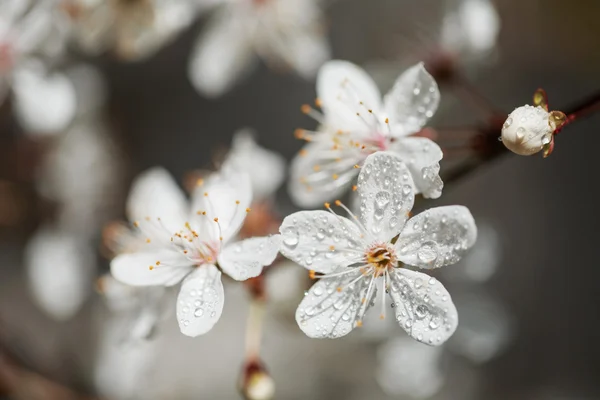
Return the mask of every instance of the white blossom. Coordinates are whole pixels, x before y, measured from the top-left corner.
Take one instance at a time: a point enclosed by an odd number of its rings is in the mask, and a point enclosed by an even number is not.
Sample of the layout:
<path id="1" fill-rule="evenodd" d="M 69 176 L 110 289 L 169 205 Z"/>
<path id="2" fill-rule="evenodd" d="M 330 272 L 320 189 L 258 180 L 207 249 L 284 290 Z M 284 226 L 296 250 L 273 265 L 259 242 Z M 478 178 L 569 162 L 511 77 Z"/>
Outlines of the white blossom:
<path id="1" fill-rule="evenodd" d="M 39 229 L 30 240 L 25 251 L 25 260 L 30 290 L 34 299 L 40 308 L 53 318 L 57 320 L 67 320 L 74 316 L 87 298 L 91 291 L 92 277 L 96 262 L 94 252 L 85 239 L 79 236 L 55 227 L 46 226 Z"/>
<path id="2" fill-rule="evenodd" d="M 372 79 L 358 66 L 344 61 L 330 61 L 320 69 L 317 81 L 318 103 L 322 109 L 323 115 L 305 105 L 302 110 L 317 119 L 321 123 L 317 132 L 297 131 L 297 135 L 309 142 L 292 162 L 289 189 L 293 199 L 300 205 L 310 207 L 337 196 L 349 186 L 358 172 L 357 168 L 368 155 L 376 151 L 388 151 L 398 155 L 406 165 L 416 188 L 416 193 L 422 193 L 425 197 L 436 198 L 440 196 L 443 184 L 439 176 L 439 163 L 443 155 L 438 145 L 427 138 L 412 136 L 422 128 L 438 107 L 440 95 L 436 82 L 420 63 L 410 68 L 398 77 L 395 84 L 382 101 L 380 93 Z"/>
<path id="3" fill-rule="evenodd" d="M 502 142 L 508 149 L 517 154 L 522 155 L 531 155 L 537 153 L 552 142 L 552 135 L 557 126 L 551 118 L 551 114 L 541 106 L 534 106 L 527 105 L 516 108 L 508 117 L 502 128 Z"/>
<path id="4" fill-rule="evenodd" d="M 159 167 L 143 173 L 134 183 L 128 201 L 128 215 L 146 239 L 146 244 L 140 249 L 131 253 L 118 255 L 111 263 L 111 272 L 115 278 L 127 284 L 137 286 L 172 286 L 182 281 L 177 303 L 177 317 L 182 334 L 195 337 L 208 332 L 219 319 L 223 308 L 224 296 L 221 274 L 221 270 L 236 280 L 245 280 L 260 274 L 263 267 L 272 263 L 279 251 L 279 235 L 264 237 L 255 237 L 230 244 L 243 223 L 251 200 L 251 191 L 249 177 L 243 172 L 225 171 L 211 175 L 194 190 L 190 204 L 167 172 Z"/>
<path id="5" fill-rule="evenodd" d="M 408 268 L 432 269 L 455 263 L 475 242 L 477 230 L 470 212 L 463 206 L 450 206 L 434 208 L 408 219 L 408 214 L 413 205 L 415 192 L 409 169 L 395 154 L 387 152 L 378 152 L 367 157 L 358 178 L 358 193 L 361 199 L 360 214 L 357 218 L 340 201 L 335 202 L 347 211 L 354 220 L 337 215 L 326 205 L 330 212 L 320 211 L 301 211 L 286 217 L 280 228 L 282 236 L 282 254 L 316 274 L 322 274 L 303 299 L 296 313 L 296 319 L 301 329 L 310 337 L 333 338 L 344 336 L 356 327 L 361 326 L 364 315 L 375 299 L 379 287 L 381 294 L 381 318 L 386 317 L 385 292 L 391 296 L 397 322 L 412 337 L 427 344 L 438 345 L 446 341 L 454 332 L 458 323 L 458 315 L 448 292 L 435 278 Z"/>
<path id="6" fill-rule="evenodd" d="M 214 97 L 222 95 L 229 90 L 242 78 L 250 73 L 260 57 L 268 63 L 278 67 L 290 68 L 303 77 L 309 78 L 313 77 L 320 65 L 329 58 L 329 47 L 324 36 L 323 18 L 318 0 L 271 0 L 267 1 L 229 0 L 220 0 L 212 2 L 220 5 L 194 46 L 189 65 L 189 76 L 192 83 L 198 91 L 204 95 Z"/>
<path id="7" fill-rule="evenodd" d="M 232 142 L 231 148 L 223 164 L 223 168 L 230 168 L 247 172 L 250 178 L 252 188 L 253 202 L 259 202 L 272 196 L 281 185 L 286 177 L 286 160 L 279 154 L 262 147 L 256 142 L 253 132 L 249 129 L 242 129 L 235 133 Z"/>
<path id="8" fill-rule="evenodd" d="M 113 50 L 119 58 L 129 60 L 135 60 L 150 56 L 176 37 L 178 33 L 192 22 L 195 15 L 195 9 L 193 0 L 66 0 L 64 8 L 68 10 L 72 23 L 74 40 L 86 51 L 94 54 L 109 50 Z"/>

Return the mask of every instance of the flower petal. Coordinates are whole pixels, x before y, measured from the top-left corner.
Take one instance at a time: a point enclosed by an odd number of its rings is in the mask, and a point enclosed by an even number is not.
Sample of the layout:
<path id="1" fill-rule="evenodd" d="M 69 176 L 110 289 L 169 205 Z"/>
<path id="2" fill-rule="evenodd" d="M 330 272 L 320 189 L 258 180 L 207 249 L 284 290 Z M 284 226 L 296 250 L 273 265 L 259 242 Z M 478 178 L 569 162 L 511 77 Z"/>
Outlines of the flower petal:
<path id="1" fill-rule="evenodd" d="M 394 302 L 396 313 L 396 318 L 401 327 L 413 338 L 426 344 L 433 345 L 441 345 L 453 334 L 458 325 L 458 314 L 449 293 L 439 281 L 425 274 L 403 268 L 399 268 L 390 273 L 391 285 L 389 293 Z"/>
<path id="2" fill-rule="evenodd" d="M 31 64 L 15 71 L 14 76 L 13 89 L 15 97 L 16 112 L 21 123 L 28 132 L 35 134 L 48 134 L 57 133 L 67 128 L 75 116 L 76 108 L 76 94 L 72 83 L 66 76 L 57 73 L 48 74 L 41 65 Z"/>
<path id="3" fill-rule="evenodd" d="M 156 285 L 171 286 L 176 284 L 182 280 L 191 270 L 193 264 L 181 253 L 177 252 L 173 249 L 152 247 L 149 244 L 149 248 L 139 252 L 119 255 L 111 263 L 111 272 L 114 278 L 126 284 L 134 286 L 149 286 Z"/>
<path id="4" fill-rule="evenodd" d="M 282 236 L 281 252 L 284 256 L 308 269 L 321 273 L 331 273 L 340 267 L 344 267 L 354 263 L 363 258 L 366 245 L 361 238 L 361 232 L 355 223 L 346 218 L 322 210 L 300 211 L 285 217 L 279 230 Z"/>
<path id="5" fill-rule="evenodd" d="M 251 181 L 253 197 L 254 202 L 260 201 L 274 194 L 284 181 L 286 173 L 286 160 L 279 154 L 261 147 L 255 140 L 253 132 L 249 129 L 244 129 L 237 132 L 233 137 L 231 149 L 223 165 L 222 169 L 227 169 L 231 168 L 247 172 Z"/>
<path id="6" fill-rule="evenodd" d="M 157 227 L 164 226 L 165 229 L 152 229 L 152 233 L 156 233 L 163 239 L 171 240 L 169 236 L 184 228 L 187 215 L 187 201 L 182 190 L 178 186 L 168 171 L 161 167 L 154 167 L 140 174 L 133 183 L 127 201 L 127 215 L 131 221 L 139 221 L 143 223 L 148 219 Z M 143 229 L 145 233 L 151 229 Z M 160 224 L 156 219 L 160 217 Z"/>
<path id="7" fill-rule="evenodd" d="M 477 235 L 477 229 L 473 218 L 469 210 L 463 206 L 445 206 L 430 209 L 419 214 L 410 219 L 402 231 L 396 244 L 399 260 L 409 265 L 427 269 L 437 268 L 458 262 L 462 256 L 475 242 Z"/>
<path id="8" fill-rule="evenodd" d="M 196 269 L 184 280 L 179 293 L 177 301 L 177 318 L 181 332 L 185 335 L 192 337 L 204 334 L 211 330 L 220 317 L 223 309 L 224 301 L 224 292 L 221 280 L 221 272 L 213 265 L 205 265 Z"/>
<path id="9" fill-rule="evenodd" d="M 352 131 L 358 126 L 364 126 L 364 122 L 357 113 L 367 113 L 369 109 L 377 112 L 381 107 L 381 94 L 371 77 L 360 67 L 350 62 L 338 60 L 332 60 L 322 66 L 317 77 L 317 95 L 321 102 L 321 107 L 325 115 L 326 122 L 331 128 Z"/>
<path id="10" fill-rule="evenodd" d="M 411 175 L 405 164 L 401 162 L 399 158 L 392 153 L 386 152 L 377 152 L 366 158 L 358 178 L 358 193 L 360 200 L 360 218 L 368 232 L 373 234 L 381 240 L 389 240 L 400 232 L 408 217 L 408 213 L 412 208 L 414 201 L 414 189 Z"/>
<path id="11" fill-rule="evenodd" d="M 369 279 L 361 279 L 350 286 L 351 281 L 357 278 L 361 273 L 357 267 L 354 271 L 337 278 L 323 278 L 313 285 L 300 303 L 296 312 L 296 320 L 301 330 L 308 336 L 312 338 L 338 338 L 344 336 L 355 328 L 366 311 L 377 292 L 376 285 L 373 285 L 369 299 L 365 299 L 367 294 L 369 283 Z"/>
<path id="12" fill-rule="evenodd" d="M 197 228 L 202 239 L 207 240 L 218 241 L 221 236 L 224 243 L 236 235 L 243 223 L 252 201 L 252 191 L 250 178 L 247 173 L 231 169 L 218 173 L 214 173 L 205 182 L 195 188 L 192 197 L 192 224 Z M 214 222 L 216 217 L 218 220 L 218 224 Z"/>
<path id="13" fill-rule="evenodd" d="M 419 131 L 433 115 L 437 109 L 439 103 L 440 97 L 438 86 L 434 79 L 425 69 L 423 63 L 419 63 L 402 73 L 390 91 L 386 95 L 384 101 L 384 106 L 391 125 L 394 136 L 404 136 Z"/>
<path id="14" fill-rule="evenodd" d="M 218 259 L 219 265 L 225 273 L 234 279 L 240 281 L 255 277 L 261 274 L 263 267 L 271 264 L 275 259 L 279 251 L 281 240 L 280 234 L 266 237 L 255 237 L 240 241 L 229 245 L 224 248 L 219 255 Z"/>
<path id="15" fill-rule="evenodd" d="M 289 193 L 295 203 L 302 207 L 314 207 L 320 205 L 325 201 L 334 199 L 345 191 L 358 172 L 353 166 L 360 163 L 363 157 L 359 152 L 346 150 L 333 150 L 333 141 L 323 140 L 307 144 L 293 160 L 291 166 L 291 178 L 288 184 Z"/>
<path id="16" fill-rule="evenodd" d="M 410 171 L 417 191 L 416 193 L 422 193 L 425 198 L 437 198 L 442 194 L 443 183 L 439 175 L 439 162 L 443 158 L 443 154 L 439 146 L 434 142 L 428 138 L 416 137 L 407 137 L 397 139 L 390 148 L 390 152 L 394 153 L 404 161 Z"/>
<path id="17" fill-rule="evenodd" d="M 252 47 L 251 40 L 252 36 L 246 31 L 244 23 L 240 23 L 240 17 L 233 14 L 237 7 L 226 7 L 214 16 L 205 30 L 201 35 L 194 46 L 188 70 L 188 75 L 193 85 L 198 91 L 206 96 L 215 97 L 222 95 L 233 87 L 235 83 L 252 70 L 256 60 Z"/>

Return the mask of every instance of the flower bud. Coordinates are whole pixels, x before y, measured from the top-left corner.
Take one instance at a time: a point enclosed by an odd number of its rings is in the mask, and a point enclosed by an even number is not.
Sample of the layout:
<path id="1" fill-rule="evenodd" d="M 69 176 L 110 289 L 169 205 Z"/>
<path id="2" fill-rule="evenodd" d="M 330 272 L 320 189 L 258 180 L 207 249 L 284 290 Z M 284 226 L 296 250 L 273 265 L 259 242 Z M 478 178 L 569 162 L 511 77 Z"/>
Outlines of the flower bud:
<path id="1" fill-rule="evenodd" d="M 552 115 L 541 106 L 534 106 L 527 105 L 517 108 L 509 115 L 502 128 L 502 141 L 507 148 L 513 152 L 520 155 L 531 155 L 537 153 L 552 142 L 553 137 L 553 133 L 556 128 Z"/>
<path id="2" fill-rule="evenodd" d="M 250 400 L 269 400 L 273 399 L 275 391 L 275 385 L 274 381 L 263 366 L 258 362 L 250 362 L 245 365 L 241 381 L 241 391 L 245 399 Z"/>

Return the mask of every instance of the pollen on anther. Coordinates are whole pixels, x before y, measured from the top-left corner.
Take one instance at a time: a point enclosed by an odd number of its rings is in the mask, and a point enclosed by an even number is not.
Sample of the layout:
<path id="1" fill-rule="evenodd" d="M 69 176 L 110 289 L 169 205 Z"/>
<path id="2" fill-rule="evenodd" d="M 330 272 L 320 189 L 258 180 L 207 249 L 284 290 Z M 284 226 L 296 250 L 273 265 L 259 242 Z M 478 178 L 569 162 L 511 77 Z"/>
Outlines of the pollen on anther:
<path id="1" fill-rule="evenodd" d="M 186 254 L 188 253 L 188 250 L 184 250 L 183 253 Z"/>
<path id="2" fill-rule="evenodd" d="M 315 279 L 316 275 L 316 272 L 313 270 L 309 270 L 309 278 L 311 279 Z"/>
<path id="3" fill-rule="evenodd" d="M 360 320 L 356 322 L 356 326 L 358 327 L 362 327 L 363 325 L 363 324 L 362 320 Z"/>
<path id="4" fill-rule="evenodd" d="M 133 224 L 133 226 L 137 228 L 138 226 L 139 228 L 139 222 L 138 221 L 134 221 Z"/>
<path id="5" fill-rule="evenodd" d="M 219 238 L 220 241 L 223 241 L 223 237 L 221 235 Z"/>
<path id="6" fill-rule="evenodd" d="M 353 185 L 352 187 L 352 191 L 356 191 L 357 189 L 357 185 Z"/>
<path id="7" fill-rule="evenodd" d="M 212 220 L 214 220 L 214 222 L 218 222 L 218 218 L 216 217 Z"/>
<path id="8" fill-rule="evenodd" d="M 337 174 L 333 174 L 332 177 L 335 181 L 336 180 L 339 178 L 339 175 Z"/>
<path id="9" fill-rule="evenodd" d="M 316 172 L 320 171 L 321 167 L 318 165 L 314 165 L 313 168 L 314 171 Z"/>
<path id="10" fill-rule="evenodd" d="M 302 129 L 296 129 L 294 132 L 294 136 L 298 139 L 303 139 L 304 137 L 304 130 Z"/>
<path id="11" fill-rule="evenodd" d="M 361 167 L 357 164 L 355 164 L 354 167 L 356 169 L 360 168 Z"/>
<path id="12" fill-rule="evenodd" d="M 150 265 L 149 268 L 149 269 L 151 272 L 154 268 L 154 266 Z"/>
<path id="13" fill-rule="evenodd" d="M 150 238 L 147 238 L 146 241 L 146 243 L 150 243 L 151 242 Z"/>
<path id="14" fill-rule="evenodd" d="M 207 197 L 208 196 L 208 192 L 204 192 L 204 196 Z"/>
<path id="15" fill-rule="evenodd" d="M 156 265 L 158 266 L 162 263 L 160 261 L 156 261 Z"/>
<path id="16" fill-rule="evenodd" d="M 202 186 L 204 182 L 205 181 L 201 178 L 197 180 L 196 183 L 197 186 Z"/>
<path id="17" fill-rule="evenodd" d="M 380 314 L 380 319 L 383 320 L 385 319 L 385 315 L 384 314 Z"/>
<path id="18" fill-rule="evenodd" d="M 341 206 L 341 204 L 342 204 L 340 200 L 335 200 L 334 204 L 337 206 Z"/>
<path id="19" fill-rule="evenodd" d="M 207 261 L 210 262 L 214 261 L 213 260 L 212 257 L 208 256 L 210 257 L 207 257 Z"/>
<path id="20" fill-rule="evenodd" d="M 145 219 L 146 221 L 150 221 L 150 217 L 148 216 L 146 216 Z"/>
<path id="21" fill-rule="evenodd" d="M 366 302 L 366 298 L 363 297 L 361 300 L 361 304 L 364 304 Z"/>
<path id="22" fill-rule="evenodd" d="M 306 104 L 305 104 L 301 106 L 301 111 L 305 114 L 306 114 L 310 113 L 311 109 L 310 105 Z"/>
<path id="23" fill-rule="evenodd" d="M 325 202 L 324 204 L 325 208 L 329 209 L 330 207 L 330 203 L 329 202 Z"/>
<path id="24" fill-rule="evenodd" d="M 329 245 L 329 249 L 332 251 L 335 250 L 335 246 L 331 245 L 330 247 Z"/>
<path id="25" fill-rule="evenodd" d="M 386 124 L 390 123 L 389 122 L 389 118 L 386 118 L 385 121 Z"/>
<path id="26" fill-rule="evenodd" d="M 315 100 L 315 104 L 317 107 L 321 107 L 322 105 L 322 100 L 320 98 L 316 98 Z"/>
<path id="27" fill-rule="evenodd" d="M 249 213 L 251 210 L 251 208 L 246 208 L 246 213 Z"/>
<path id="28" fill-rule="evenodd" d="M 307 154 L 308 153 L 307 150 L 303 149 L 299 151 L 299 155 L 303 157 L 305 157 Z"/>
<path id="29" fill-rule="evenodd" d="M 239 205 L 241 203 L 239 202 L 241 201 L 237 200 L 235 201 L 236 205 Z"/>
<path id="30" fill-rule="evenodd" d="M 337 292 L 342 292 L 343 288 L 342 287 L 338 287 L 336 288 Z"/>

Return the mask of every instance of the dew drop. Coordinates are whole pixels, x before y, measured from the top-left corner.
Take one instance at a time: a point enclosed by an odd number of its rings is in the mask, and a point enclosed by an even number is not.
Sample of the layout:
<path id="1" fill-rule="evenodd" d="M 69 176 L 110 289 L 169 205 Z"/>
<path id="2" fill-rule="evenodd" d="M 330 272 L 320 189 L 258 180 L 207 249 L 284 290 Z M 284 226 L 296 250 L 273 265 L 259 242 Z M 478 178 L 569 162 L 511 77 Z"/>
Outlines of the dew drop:
<path id="1" fill-rule="evenodd" d="M 284 230 L 283 235 L 284 236 L 283 243 L 285 245 L 291 249 L 295 249 L 299 242 L 299 235 L 297 229 L 293 227 L 289 227 Z"/>
<path id="2" fill-rule="evenodd" d="M 204 310 L 201 308 L 197 308 L 194 312 L 194 316 L 197 317 L 202 317 L 204 313 Z"/>
<path id="3" fill-rule="evenodd" d="M 424 263 L 429 264 L 435 261 L 438 255 L 437 251 L 437 247 L 435 243 L 430 241 L 431 242 L 426 242 L 422 244 L 417 253 L 418 258 Z"/>

